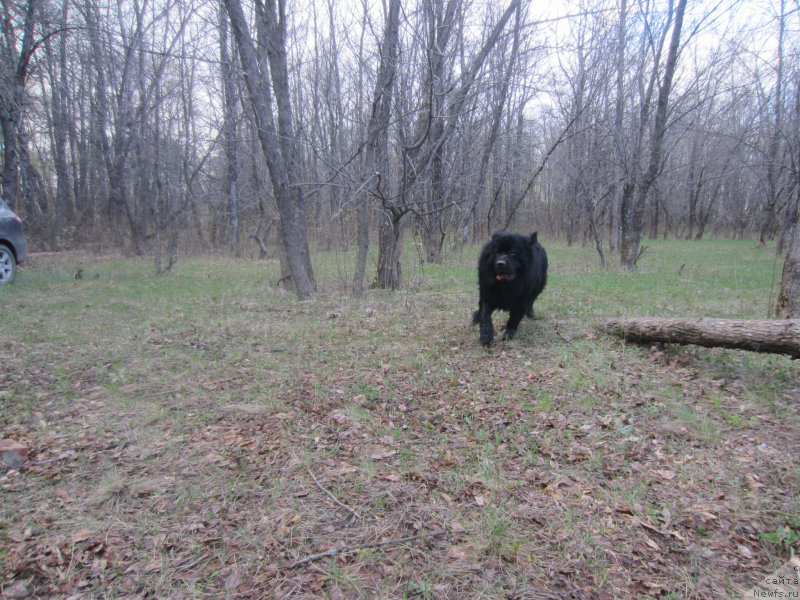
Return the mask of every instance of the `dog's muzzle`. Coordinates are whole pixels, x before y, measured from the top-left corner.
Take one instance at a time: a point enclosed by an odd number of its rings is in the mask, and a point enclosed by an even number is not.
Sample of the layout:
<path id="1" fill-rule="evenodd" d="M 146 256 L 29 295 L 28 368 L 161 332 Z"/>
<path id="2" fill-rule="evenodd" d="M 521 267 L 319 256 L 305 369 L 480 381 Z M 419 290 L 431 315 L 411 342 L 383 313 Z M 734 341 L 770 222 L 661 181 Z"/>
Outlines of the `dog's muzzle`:
<path id="1" fill-rule="evenodd" d="M 506 258 L 501 257 L 496 260 L 494 265 L 496 277 L 495 277 L 497 281 L 508 281 L 513 279 L 513 272 Z"/>

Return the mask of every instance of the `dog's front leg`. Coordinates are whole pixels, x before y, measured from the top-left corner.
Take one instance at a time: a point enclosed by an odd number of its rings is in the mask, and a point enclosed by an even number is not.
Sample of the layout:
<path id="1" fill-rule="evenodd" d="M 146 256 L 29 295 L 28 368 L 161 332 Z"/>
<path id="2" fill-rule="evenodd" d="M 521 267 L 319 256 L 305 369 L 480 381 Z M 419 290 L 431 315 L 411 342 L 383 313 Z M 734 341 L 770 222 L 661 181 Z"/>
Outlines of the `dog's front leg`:
<path id="1" fill-rule="evenodd" d="M 480 341 L 483 346 L 488 346 L 492 343 L 494 336 L 494 330 L 491 316 L 492 310 L 488 307 L 486 303 L 482 302 L 481 301 L 479 309 L 480 333 Z"/>
<path id="2" fill-rule="evenodd" d="M 505 331 L 502 338 L 509 340 L 513 339 L 516 334 L 519 325 L 524 315 L 524 310 L 515 309 L 510 311 L 509 318 L 507 322 Z"/>

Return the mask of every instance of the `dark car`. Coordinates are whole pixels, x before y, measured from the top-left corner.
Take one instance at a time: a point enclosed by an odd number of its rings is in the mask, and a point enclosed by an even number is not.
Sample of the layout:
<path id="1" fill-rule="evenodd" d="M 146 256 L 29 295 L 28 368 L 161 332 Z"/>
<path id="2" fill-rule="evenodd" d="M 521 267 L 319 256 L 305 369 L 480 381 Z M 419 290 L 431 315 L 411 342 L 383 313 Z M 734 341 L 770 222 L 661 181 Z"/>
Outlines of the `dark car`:
<path id="1" fill-rule="evenodd" d="M 10 208 L 1 197 L 0 200 L 0 285 L 8 284 L 15 279 L 18 264 L 22 263 L 25 259 L 27 254 L 27 243 L 23 234 L 22 221 Z"/>

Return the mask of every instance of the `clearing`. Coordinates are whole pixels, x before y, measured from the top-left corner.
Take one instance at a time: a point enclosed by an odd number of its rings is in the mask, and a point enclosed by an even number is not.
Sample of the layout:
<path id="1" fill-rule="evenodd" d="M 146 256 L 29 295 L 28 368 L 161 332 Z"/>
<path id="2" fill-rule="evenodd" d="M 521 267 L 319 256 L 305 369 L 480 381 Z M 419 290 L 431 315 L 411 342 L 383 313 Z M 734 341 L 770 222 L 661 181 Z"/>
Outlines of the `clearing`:
<path id="1" fill-rule="evenodd" d="M 800 546 L 800 385 L 798 364 L 785 357 L 687 347 L 633 346 L 595 332 L 600 317 L 641 315 L 763 318 L 772 289 L 773 251 L 748 242 L 651 242 L 639 275 L 596 270 L 591 250 L 543 242 L 551 257 L 551 280 L 536 305 L 537 320 L 523 320 L 517 339 L 483 350 L 469 318 L 477 303 L 474 247 L 443 266 L 410 267 L 407 290 L 393 294 L 373 291 L 358 301 L 346 296 L 348 256 L 318 256 L 319 298 L 304 303 L 275 287 L 276 263 L 208 257 L 181 258 L 171 276 L 155 277 L 150 261 L 69 254 L 33 257 L 16 284 L 0 291 L 0 438 L 21 442 L 29 456 L 18 469 L 1 469 L 0 557 L 3 597 L 108 598 L 690 598 L 735 597 L 781 567 Z"/>

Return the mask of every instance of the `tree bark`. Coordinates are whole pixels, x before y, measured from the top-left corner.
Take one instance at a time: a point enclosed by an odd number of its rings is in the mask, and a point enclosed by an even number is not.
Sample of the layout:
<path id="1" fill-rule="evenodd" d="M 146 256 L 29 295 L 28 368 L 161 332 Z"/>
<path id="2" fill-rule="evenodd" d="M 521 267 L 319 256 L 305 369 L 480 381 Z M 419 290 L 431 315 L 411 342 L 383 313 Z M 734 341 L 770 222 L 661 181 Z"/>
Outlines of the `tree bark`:
<path id="1" fill-rule="evenodd" d="M 358 250 L 352 290 L 354 296 L 361 296 L 365 290 L 366 264 L 369 245 L 369 218 L 367 194 L 380 199 L 385 202 L 380 188 L 381 180 L 388 181 L 389 177 L 388 160 L 388 141 L 396 66 L 399 25 L 400 0 L 392 0 L 387 15 L 383 41 L 380 54 L 380 64 L 373 97 L 371 114 L 368 125 L 363 177 L 367 188 L 367 193 L 358 201 L 357 210 L 358 238 Z"/>
<path id="2" fill-rule="evenodd" d="M 5 50 L 0 68 L 2 74 L 0 90 L 0 132 L 2 136 L 0 147 L 3 169 L 1 178 L 3 195 L 14 209 L 18 209 L 18 204 L 22 199 L 20 195 L 20 169 L 22 165 L 21 155 L 25 150 L 20 131 L 26 96 L 25 89 L 30 63 L 36 48 L 34 42 L 34 31 L 39 2 L 32 0 L 27 4 L 22 32 L 21 46 L 17 55 L 17 49 L 20 45 L 15 29 L 10 18 L 4 18 L 0 29 Z"/>
<path id="3" fill-rule="evenodd" d="M 406 213 L 400 210 L 389 211 L 385 210 L 381 212 L 379 228 L 379 246 L 378 265 L 373 288 L 397 290 L 401 288 L 403 281 L 402 277 L 401 260 L 404 231 L 404 223 L 403 218 Z"/>
<path id="4" fill-rule="evenodd" d="M 633 342 L 655 342 L 698 345 L 705 347 L 719 347 L 769 353 L 786 354 L 796 359 L 800 357 L 800 319 L 774 320 L 739 320 L 704 318 L 671 318 L 641 317 L 639 318 L 609 319 L 603 322 L 600 327 L 602 331 Z"/>
<path id="5" fill-rule="evenodd" d="M 784 262 L 781 283 L 776 305 L 776 317 L 787 319 L 795 319 L 800 318 L 800 218 L 798 218 L 798 206 L 800 206 L 800 179 L 795 185 L 796 191 L 795 208 L 789 218 L 793 221 L 790 225 L 787 252 Z M 798 158 L 800 158 L 800 148 L 798 148 Z"/>
<path id="6" fill-rule="evenodd" d="M 276 108 L 278 141 L 288 184 L 289 201 L 293 210 L 291 237 L 295 240 L 285 244 L 287 256 L 299 297 L 310 298 L 316 290 L 308 236 L 307 213 L 307 202 L 303 189 L 302 164 L 302 153 L 294 128 L 293 107 L 291 97 L 287 51 L 286 6 L 285 0 L 266 0 L 256 4 L 258 43 L 265 46 L 268 58 Z M 291 266 L 294 261 L 302 262 L 303 272 L 300 281 L 295 271 L 295 267 Z M 297 256 L 290 256 L 291 252 Z"/>
<path id="7" fill-rule="evenodd" d="M 796 221 L 790 239 L 787 253 L 784 263 L 780 290 L 777 302 L 777 316 L 786 319 L 800 319 L 800 225 Z"/>
<path id="8" fill-rule="evenodd" d="M 794 126 L 795 145 L 794 177 L 795 199 L 787 207 L 786 229 L 787 251 L 784 261 L 781 283 L 776 305 L 776 317 L 790 319 L 800 318 L 800 135 L 797 130 L 800 125 L 800 78 L 797 78 L 795 87 Z"/>
<path id="9" fill-rule="evenodd" d="M 72 221 L 72 208 L 70 172 L 68 130 L 71 117 L 68 113 L 68 98 L 67 89 L 68 81 L 66 35 L 60 35 L 58 41 L 58 47 L 56 51 L 48 39 L 44 44 L 47 60 L 47 72 L 51 93 L 43 93 L 43 98 L 50 98 L 50 126 L 56 182 L 54 219 L 51 235 L 51 247 L 55 250 L 62 249 L 64 242 L 63 236 L 66 225 Z M 66 28 L 69 8 L 69 1 L 65 0 L 62 7 L 60 27 Z"/>
<path id="10" fill-rule="evenodd" d="M 430 126 L 429 111 L 424 100 L 419 107 L 420 113 L 414 133 L 414 141 L 404 147 L 401 152 L 403 165 L 398 187 L 400 201 L 384 202 L 383 210 L 388 214 L 383 218 L 379 235 L 379 260 L 375 283 L 376 287 L 389 287 L 396 290 L 402 281 L 402 274 L 398 271 L 402 252 L 401 236 L 403 227 L 402 216 L 413 209 L 417 212 L 430 212 L 431 205 L 424 201 L 426 195 L 414 188 L 425 187 L 424 177 L 431 177 L 434 160 L 456 130 L 474 84 L 490 53 L 502 35 L 507 23 L 518 7 L 520 0 L 511 0 L 508 7 L 492 28 L 482 46 L 469 65 L 465 65 L 458 87 L 454 90 L 447 110 L 436 118 L 437 124 L 435 130 Z M 398 267 L 397 274 L 386 271 Z M 387 185 L 386 189 L 394 189 L 392 185 Z M 413 199 L 415 195 L 419 200 L 415 203 Z M 390 247 L 382 247 L 387 242 Z"/>
<path id="11" fill-rule="evenodd" d="M 767 195 L 763 211 L 764 215 L 760 231 L 759 244 L 764 247 L 768 238 L 774 236 L 778 203 L 781 195 L 781 189 L 778 183 L 781 169 L 778 158 L 783 134 L 783 89 L 785 14 L 785 0 L 781 0 L 778 37 L 778 51 L 775 86 L 774 121 L 766 157 L 767 165 L 766 181 Z"/>
<path id="12" fill-rule="evenodd" d="M 224 0 L 239 51 L 246 84 L 256 118 L 258 136 L 266 159 L 281 220 L 281 232 L 285 255 L 298 296 L 303 300 L 312 297 L 315 292 L 315 284 L 310 260 L 304 199 L 297 179 L 293 179 L 297 174 L 296 154 L 289 144 L 297 142 L 290 130 L 291 115 L 287 105 L 289 101 L 285 49 L 273 47 L 267 51 L 278 55 L 270 57 L 270 63 L 277 65 L 272 75 L 276 88 L 280 136 L 273 116 L 272 97 L 266 75 L 261 69 L 252 37 L 239 0 Z M 276 16 L 267 9 L 260 17 L 264 18 Z M 285 40 L 281 38 L 270 42 L 276 44 Z"/>
<path id="13" fill-rule="evenodd" d="M 644 212 L 647 196 L 661 169 L 661 157 L 667 125 L 667 112 L 673 79 L 676 69 L 682 26 L 687 0 L 678 0 L 675 12 L 673 29 L 662 81 L 659 90 L 651 140 L 649 165 L 641 180 L 637 182 L 635 197 L 630 212 L 629 230 L 623 233 L 623 246 L 621 250 L 621 265 L 625 270 L 634 271 L 641 254 L 641 242 L 644 224 Z"/>
<path id="14" fill-rule="evenodd" d="M 231 58 L 229 51 L 228 32 L 228 24 L 225 17 L 225 8 L 220 5 L 219 24 L 220 50 L 220 62 L 223 92 L 223 146 L 226 159 L 225 184 L 225 189 L 228 195 L 229 215 L 231 231 L 230 247 L 234 256 L 241 257 L 240 217 L 239 212 L 239 177 L 237 105 L 238 105 Z"/>

